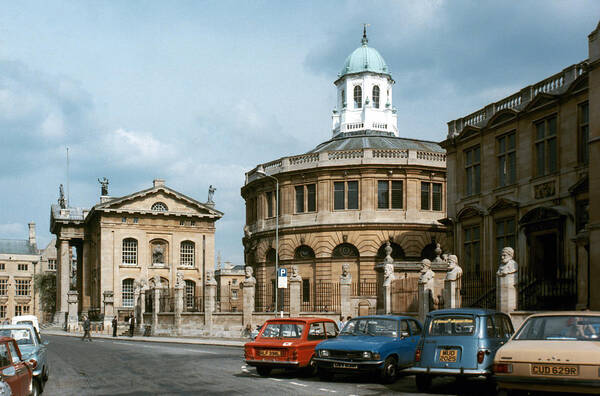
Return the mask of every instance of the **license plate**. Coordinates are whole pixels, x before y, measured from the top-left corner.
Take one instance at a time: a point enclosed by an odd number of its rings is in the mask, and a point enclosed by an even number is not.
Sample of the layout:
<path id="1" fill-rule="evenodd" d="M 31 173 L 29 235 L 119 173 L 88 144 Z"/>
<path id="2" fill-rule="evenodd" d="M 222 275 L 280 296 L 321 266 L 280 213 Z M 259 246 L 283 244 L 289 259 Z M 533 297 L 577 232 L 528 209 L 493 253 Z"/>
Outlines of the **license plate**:
<path id="1" fill-rule="evenodd" d="M 531 375 L 539 375 L 562 376 L 578 376 L 578 366 L 574 365 L 566 365 L 544 364 L 531 364 Z"/>
<path id="2" fill-rule="evenodd" d="M 353 369 L 357 369 L 358 367 L 358 365 L 342 363 L 333 363 L 333 368 L 342 368 Z"/>
<path id="3" fill-rule="evenodd" d="M 442 349 L 444 350 L 440 350 L 439 361 L 444 362 L 456 362 L 457 360 L 458 350 L 456 349 Z"/>
<path id="4" fill-rule="evenodd" d="M 277 350 L 259 350 L 258 355 L 261 356 L 281 356 L 281 351 Z"/>

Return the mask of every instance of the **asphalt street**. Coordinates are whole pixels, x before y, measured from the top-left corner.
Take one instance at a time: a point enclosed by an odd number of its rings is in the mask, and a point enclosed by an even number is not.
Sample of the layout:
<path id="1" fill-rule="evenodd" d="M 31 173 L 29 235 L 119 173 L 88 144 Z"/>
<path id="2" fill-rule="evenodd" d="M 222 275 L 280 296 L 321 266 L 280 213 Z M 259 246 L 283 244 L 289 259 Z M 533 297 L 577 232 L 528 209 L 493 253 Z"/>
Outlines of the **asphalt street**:
<path id="1" fill-rule="evenodd" d="M 83 342 L 78 338 L 59 336 L 46 336 L 50 340 L 48 356 L 51 372 L 43 395 L 230 395 L 234 394 L 255 395 L 375 395 L 397 394 L 417 395 L 413 376 L 402 376 L 393 385 L 383 385 L 368 376 L 340 376 L 329 382 L 322 382 L 316 377 L 306 378 L 294 372 L 276 370 L 267 378 L 260 377 L 254 368 L 245 366 L 242 348 L 205 345 L 173 344 L 129 341 L 125 338 L 111 339 L 97 339 L 92 342 Z M 485 395 L 488 389 L 483 381 L 469 381 L 462 383 L 443 378 L 435 380 L 430 393 L 421 395 Z"/>

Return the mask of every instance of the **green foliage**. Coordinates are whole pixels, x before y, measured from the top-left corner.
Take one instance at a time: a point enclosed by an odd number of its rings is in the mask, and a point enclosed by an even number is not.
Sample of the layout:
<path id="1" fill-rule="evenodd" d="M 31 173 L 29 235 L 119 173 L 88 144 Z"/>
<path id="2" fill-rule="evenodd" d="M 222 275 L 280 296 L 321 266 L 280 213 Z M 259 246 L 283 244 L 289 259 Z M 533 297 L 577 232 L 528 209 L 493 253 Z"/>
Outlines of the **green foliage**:
<path id="1" fill-rule="evenodd" d="M 56 309 L 56 274 L 52 273 L 48 273 L 44 274 L 36 274 L 34 280 L 34 286 L 39 294 L 42 307 L 42 311 L 50 313 L 54 313 Z"/>

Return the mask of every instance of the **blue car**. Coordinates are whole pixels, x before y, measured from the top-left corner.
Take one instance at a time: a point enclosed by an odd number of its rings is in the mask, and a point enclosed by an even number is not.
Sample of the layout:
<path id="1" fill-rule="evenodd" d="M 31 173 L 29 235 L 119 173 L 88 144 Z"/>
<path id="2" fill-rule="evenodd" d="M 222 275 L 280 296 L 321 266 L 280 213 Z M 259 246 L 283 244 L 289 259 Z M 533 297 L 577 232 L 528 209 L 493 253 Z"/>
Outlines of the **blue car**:
<path id="1" fill-rule="evenodd" d="M 317 372 L 321 380 L 331 380 L 336 373 L 352 374 L 362 372 L 378 372 L 383 383 L 391 383 L 395 381 L 399 370 L 411 366 L 422 327 L 419 321 L 411 317 L 403 316 L 362 316 L 348 321 L 339 334 L 337 338 L 326 340 L 318 344 L 315 349 L 315 359 L 317 367 Z"/>
<path id="2" fill-rule="evenodd" d="M 508 315 L 498 311 L 473 308 L 459 308 L 432 311 L 426 317 L 423 334 L 416 350 L 414 366 L 407 371 L 416 374 L 416 384 L 419 391 L 423 392 L 429 389 L 433 376 L 454 376 L 461 379 L 471 376 L 485 376 L 491 379 L 493 362 L 496 351 L 510 338 L 514 331 L 512 323 Z"/>

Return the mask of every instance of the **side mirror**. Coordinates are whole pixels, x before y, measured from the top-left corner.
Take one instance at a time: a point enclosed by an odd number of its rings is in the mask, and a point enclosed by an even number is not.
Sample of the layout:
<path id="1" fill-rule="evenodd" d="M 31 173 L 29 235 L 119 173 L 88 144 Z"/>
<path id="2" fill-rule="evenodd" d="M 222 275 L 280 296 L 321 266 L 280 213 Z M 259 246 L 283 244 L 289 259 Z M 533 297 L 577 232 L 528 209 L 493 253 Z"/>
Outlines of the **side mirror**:
<path id="1" fill-rule="evenodd" d="M 16 370 L 15 370 L 14 366 L 9 366 L 2 370 L 2 375 L 5 376 L 9 376 L 7 377 L 13 376 L 16 374 Z"/>

